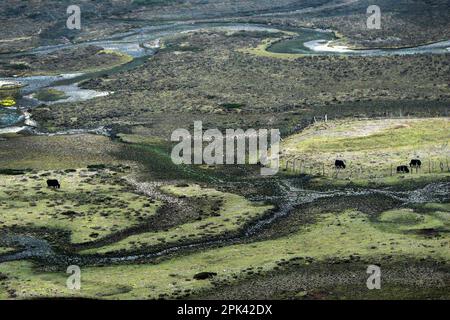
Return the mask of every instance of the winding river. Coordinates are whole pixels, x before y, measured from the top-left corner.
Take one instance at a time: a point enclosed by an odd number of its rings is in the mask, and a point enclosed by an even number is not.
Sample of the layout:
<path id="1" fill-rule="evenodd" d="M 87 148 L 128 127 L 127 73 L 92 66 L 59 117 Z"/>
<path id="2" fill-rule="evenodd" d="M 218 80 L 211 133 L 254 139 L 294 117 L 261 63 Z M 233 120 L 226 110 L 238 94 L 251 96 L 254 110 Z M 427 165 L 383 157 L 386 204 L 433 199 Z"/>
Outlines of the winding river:
<path id="1" fill-rule="evenodd" d="M 14 81 L 27 85 L 21 90 L 17 105 L 13 108 L 6 108 L 0 107 L 0 134 L 5 132 L 16 131 L 24 128 L 25 123 L 24 110 L 30 109 L 44 102 L 34 99 L 32 94 L 44 88 L 54 88 L 63 92 L 69 98 L 52 103 L 62 103 L 82 101 L 108 95 L 110 92 L 100 92 L 78 88 L 78 82 L 106 74 L 110 75 L 115 73 L 137 68 L 158 51 L 159 39 L 172 35 L 205 29 L 231 31 L 262 31 L 271 33 L 294 32 L 296 35 L 277 42 L 269 47 L 268 51 L 279 53 L 290 53 L 316 55 L 334 55 L 338 54 L 368 56 L 379 56 L 417 54 L 444 54 L 450 52 L 450 40 L 416 47 L 397 49 L 378 49 L 354 50 L 341 46 L 332 45 L 335 39 L 333 31 L 305 28 L 286 28 L 261 24 L 250 24 L 221 22 L 187 23 L 181 22 L 161 25 L 143 27 L 126 33 L 118 34 L 106 39 L 73 44 L 65 44 L 49 46 L 41 46 L 25 52 L 0 55 L 0 60 L 10 59 L 24 55 L 44 55 L 64 49 L 73 49 L 89 45 L 93 45 L 127 54 L 133 57 L 133 61 L 121 66 L 98 72 L 86 73 L 62 74 L 58 76 L 39 76 L 8 78 L 0 78 L 0 81 Z"/>

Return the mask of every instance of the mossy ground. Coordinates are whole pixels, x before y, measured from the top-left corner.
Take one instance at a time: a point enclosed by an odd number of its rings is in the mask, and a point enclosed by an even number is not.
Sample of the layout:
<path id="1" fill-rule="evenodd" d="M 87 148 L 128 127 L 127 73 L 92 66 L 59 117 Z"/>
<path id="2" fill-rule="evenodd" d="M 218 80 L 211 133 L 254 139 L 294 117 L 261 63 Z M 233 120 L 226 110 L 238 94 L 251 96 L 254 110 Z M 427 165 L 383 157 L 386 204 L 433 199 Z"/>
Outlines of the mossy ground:
<path id="1" fill-rule="evenodd" d="M 318 262 L 345 260 L 349 261 L 355 257 L 375 264 L 389 256 L 391 261 L 401 261 L 402 257 L 406 258 L 434 260 L 449 264 L 450 254 L 448 248 L 450 241 L 448 233 L 444 232 L 432 237 L 387 230 L 380 227 L 366 215 L 356 211 L 349 210 L 341 213 L 329 213 L 321 215 L 317 222 L 300 228 L 296 233 L 278 239 L 246 244 L 233 245 L 170 259 L 155 265 L 123 265 L 82 268 L 82 290 L 78 292 L 70 292 L 65 287 L 66 275 L 62 272 L 48 272 L 34 268 L 32 263 L 23 261 L 0 264 L 0 272 L 8 276 L 3 285 L 4 290 L 13 288 L 19 298 L 54 296 L 77 296 L 114 299 L 176 297 L 191 295 L 214 287 L 210 280 L 193 280 L 193 276 L 199 272 L 206 271 L 219 273 L 214 282 L 233 283 L 252 274 L 259 274 L 276 269 L 286 261 L 300 260 L 307 265 Z M 401 219 L 395 223 L 400 226 L 408 224 Z"/>
<path id="2" fill-rule="evenodd" d="M 269 38 L 261 41 L 261 43 L 255 47 L 249 48 L 239 48 L 235 50 L 238 52 L 253 55 L 260 57 L 271 58 L 278 59 L 293 60 L 300 58 L 304 56 L 304 54 L 298 53 L 284 53 L 272 52 L 268 50 L 272 45 L 283 39 L 284 38 Z"/>
<path id="3" fill-rule="evenodd" d="M 81 243 L 93 241 L 138 224 L 156 213 L 160 203 L 146 197 L 133 193 L 131 189 L 119 180 L 113 182 L 117 173 L 106 170 L 91 172 L 87 170 L 80 170 L 73 172 L 42 172 L 16 176 L 6 176 L 0 175 L 0 207 L 2 213 L 0 217 L 0 229 L 22 228 L 56 230 L 60 230 L 68 232 L 73 243 Z M 57 179 L 61 184 L 61 189 L 48 189 L 46 179 Z"/>
<path id="4" fill-rule="evenodd" d="M 440 211 L 436 211 L 430 214 L 420 214 L 411 209 L 401 209 L 384 212 L 379 219 L 382 228 L 387 228 L 393 231 L 397 230 L 401 232 L 411 232 L 425 230 L 438 230 L 444 232 L 450 232 L 450 212 Z"/>
<path id="5" fill-rule="evenodd" d="M 369 290 L 366 285 L 368 276 L 367 271 L 368 265 L 375 262 L 360 260 L 356 257 L 350 262 L 346 260 L 338 260 L 307 264 L 300 259 L 279 262 L 279 269 L 251 277 L 230 285 L 220 285 L 210 290 L 206 290 L 198 298 L 221 300 L 225 299 L 248 300 L 263 300 L 267 299 L 296 300 L 318 300 L 325 299 L 329 300 L 366 299 L 374 300 L 425 299 L 448 299 L 450 293 L 446 290 L 448 281 L 448 267 L 431 260 L 426 262 L 422 262 L 407 258 L 402 261 L 385 259 L 377 263 L 381 268 L 381 288 L 377 290 Z"/>
<path id="6" fill-rule="evenodd" d="M 63 92 L 55 89 L 49 88 L 48 88 L 37 92 L 33 97 L 41 101 L 51 102 L 52 101 L 56 101 L 66 99 L 69 97 Z"/>
<path id="7" fill-rule="evenodd" d="M 15 249 L 4 247 L 0 247 L 0 254 L 2 254 L 10 252 L 14 250 Z"/>
<path id="8" fill-rule="evenodd" d="M 165 231 L 155 232 L 146 232 L 130 236 L 122 240 L 106 246 L 99 248 L 87 250 L 85 253 L 108 253 L 116 251 L 143 250 L 143 248 L 160 244 L 174 244 L 185 241 L 195 241 L 205 237 L 212 237 L 236 231 L 242 228 L 246 223 L 259 218 L 274 206 L 253 203 L 240 196 L 229 193 L 225 193 L 212 189 L 201 188 L 197 185 L 191 185 L 189 186 L 166 186 L 161 189 L 165 192 L 180 197 L 194 198 L 201 199 L 204 204 L 197 209 L 202 211 L 202 217 L 195 222 L 187 223 Z"/>
<path id="9" fill-rule="evenodd" d="M 120 151 L 120 145 L 111 141 L 108 137 L 88 134 L 81 134 L 79 135 L 32 136 L 20 136 L 10 137 L 0 140 L 0 169 L 20 169 L 51 170 L 81 168 L 101 163 L 104 164 L 119 164 L 110 153 Z"/>

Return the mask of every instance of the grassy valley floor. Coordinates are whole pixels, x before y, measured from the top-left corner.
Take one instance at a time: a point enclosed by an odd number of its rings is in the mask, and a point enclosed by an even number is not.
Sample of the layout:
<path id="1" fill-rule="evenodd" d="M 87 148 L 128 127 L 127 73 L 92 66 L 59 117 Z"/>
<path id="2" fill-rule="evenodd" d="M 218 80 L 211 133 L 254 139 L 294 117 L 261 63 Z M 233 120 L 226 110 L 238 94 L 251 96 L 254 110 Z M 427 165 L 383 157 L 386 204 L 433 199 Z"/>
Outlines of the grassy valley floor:
<path id="1" fill-rule="evenodd" d="M 19 298 L 54 296 L 76 296 L 100 298 L 147 298 L 191 296 L 203 290 L 210 289 L 215 285 L 232 284 L 244 278 L 264 274 L 272 270 L 280 270 L 280 266 L 295 264 L 298 269 L 304 270 L 304 266 L 313 266 L 317 263 L 349 263 L 353 260 L 383 265 L 385 260 L 390 263 L 414 259 L 436 260 L 436 266 L 448 267 L 449 253 L 448 222 L 449 214 L 448 209 L 439 213 L 431 211 L 442 227 L 442 232 L 432 237 L 407 232 L 403 225 L 410 225 L 412 221 L 404 222 L 392 222 L 390 232 L 377 222 L 370 222 L 366 215 L 353 211 L 324 214 L 317 223 L 305 226 L 290 236 L 276 240 L 227 247 L 167 260 L 156 265 L 132 265 L 93 267 L 83 268 L 83 289 L 78 292 L 70 292 L 64 287 L 66 276 L 64 272 L 50 272 L 40 269 L 33 268 L 29 262 L 13 262 L 0 264 L 0 272 L 5 275 L 2 286 L 7 291 L 12 289 Z M 205 271 L 218 273 L 214 280 L 193 280 L 194 274 Z M 442 273 L 436 276 L 445 282 L 434 289 L 442 296 L 442 288 L 448 281 L 448 274 Z M 428 275 L 419 273 L 420 281 L 426 282 Z M 401 285 L 402 281 L 393 281 L 394 287 Z M 420 228 L 419 221 L 412 224 Z M 333 285 L 332 278 L 327 285 Z M 339 280 L 341 275 L 335 275 Z M 365 287 L 364 281 L 360 286 Z"/>
<path id="2" fill-rule="evenodd" d="M 197 179 L 203 180 L 208 171 L 213 177 L 217 169 L 189 168 L 184 179 L 155 179 L 167 169 L 158 165 L 147 166 L 143 158 L 130 158 L 125 162 L 114 157 L 123 148 L 140 147 L 163 160 L 166 152 L 161 141 L 130 134 L 121 136 L 121 142 L 90 135 L 73 136 L 9 137 L 0 143 L 14 144 L 18 149 L 6 148 L 3 156 L 10 159 L 0 175 L 0 227 L 3 234 L 0 269 L 0 297 L 8 298 L 80 297 L 106 299 L 245 298 L 251 293 L 241 287 L 248 286 L 255 297 L 288 299 L 419 298 L 448 299 L 450 212 L 448 198 L 440 188 L 448 188 L 448 175 L 440 173 L 428 175 L 428 180 L 423 182 L 420 175 L 409 175 L 411 187 L 377 188 L 382 193 L 361 193 L 344 185 L 335 187 L 348 194 L 335 194 L 320 200 L 321 192 L 309 191 L 314 200 L 305 202 L 302 189 L 294 187 L 302 176 L 287 172 L 267 181 L 249 174 L 240 177 L 254 185 L 272 183 L 288 186 L 289 195 L 279 195 L 280 203 L 270 201 L 270 191 L 264 201 L 249 200 L 239 195 L 241 189 L 231 180 L 221 186 L 222 191 L 209 187 L 207 182 L 192 183 Z M 433 142 L 447 137 L 446 126 L 448 119 L 340 121 L 314 126 L 300 134 L 285 139 L 283 143 L 283 157 L 290 152 L 304 152 L 312 158 L 325 159 L 334 153 L 325 153 L 335 145 L 361 161 L 366 161 L 368 151 L 378 152 L 379 138 L 388 142 L 393 130 L 400 137 L 386 152 L 433 150 Z M 293 206 L 288 215 L 273 222 L 254 235 L 244 236 L 242 232 L 257 221 L 280 210 L 291 201 Z M 383 290 L 378 293 L 367 290 L 365 282 L 367 265 L 380 265 L 385 274 Z M 66 151 L 90 160 L 87 168 L 74 168 L 72 160 L 56 161 L 58 154 L 51 152 L 53 144 L 64 142 Z M 65 287 L 67 266 L 77 261 L 82 271 L 82 290 L 73 292 Z M 43 256 L 28 245 L 12 240 L 25 235 L 48 242 L 51 249 L 49 256 Z M 21 149 L 33 140 L 40 141 L 36 145 L 51 158 L 21 159 Z M 103 149 L 95 147 L 86 153 L 76 152 L 79 138 L 94 145 L 111 146 Z M 26 261 L 7 261 L 15 252 L 24 250 L 35 254 Z M 58 190 L 47 189 L 45 181 L 50 178 L 57 178 L 63 187 Z M 170 254 L 145 257 L 146 254 L 160 252 L 178 246 L 188 246 Z M 147 172 L 143 181 L 132 182 L 136 171 L 146 168 Z M 112 159 L 102 164 L 91 162 L 109 158 L 95 158 L 102 152 Z M 312 187 L 320 186 L 325 180 L 312 177 Z M 205 272 L 211 273 L 212 277 L 200 281 L 196 276 Z M 427 192 L 429 199 L 416 198 L 422 192 Z M 428 192 L 421 189 L 420 184 L 431 187 Z M 222 243 L 209 243 L 213 239 L 224 239 Z M 373 168 L 381 172 L 386 168 L 380 165 Z M 188 248 L 191 243 L 200 243 L 199 247 Z M 368 190 L 363 183 L 359 191 Z"/>
<path id="3" fill-rule="evenodd" d="M 20 96 L 36 84 L 40 89 L 31 94 L 41 100 L 29 110 L 27 122 L 38 125 L 33 132 L 0 134 L 0 299 L 86 298 L 101 299 L 450 299 L 450 186 L 449 153 L 450 53 L 444 52 L 429 54 L 369 56 L 285 54 L 273 52 L 290 45 L 292 49 L 322 35 L 299 27 L 330 29 L 325 38 L 336 38 L 335 44 L 356 48 L 391 48 L 413 46 L 450 39 L 448 0 L 381 0 L 382 30 L 366 29 L 368 0 L 297 0 L 107 1 L 81 0 L 83 30 L 68 30 L 60 14 L 65 12 L 67 3 L 53 0 L 27 1 L 7 0 L 0 2 L 0 24 L 3 34 L 0 44 L 0 76 L 10 78 L 85 72 L 85 75 L 48 85 L 37 78 L 26 88 L 3 91 L 6 121 L 31 108 L 31 100 Z M 259 165 L 175 165 L 172 161 L 170 136 L 176 128 L 192 129 L 195 121 L 203 121 L 203 129 L 279 128 L 283 139 L 280 150 L 281 170 L 275 177 L 261 177 Z M 198 24 L 214 24 L 262 24 L 270 29 L 236 30 L 206 27 L 192 32 L 174 32 Z M 381 267 L 381 290 L 367 289 L 367 269 L 371 264 Z M 81 270 L 81 290 L 67 289 L 67 266 L 78 265 Z M 81 98 L 66 99 L 65 85 L 103 93 L 92 100 L 86 91 Z M 395 170 L 417 158 L 422 161 L 422 167 L 407 174 Z M 157 40 L 144 38 L 165 24 L 174 24 Z M 127 52 L 148 51 L 146 56 L 135 59 L 114 49 L 116 44 Z M 61 189 L 48 188 L 47 179 L 58 179 Z M 335 170 L 335 159 L 346 160 L 346 169 Z M 26 51 L 34 48 L 41 52 L 36 55 Z M 56 44 L 57 50 L 44 50 Z"/>

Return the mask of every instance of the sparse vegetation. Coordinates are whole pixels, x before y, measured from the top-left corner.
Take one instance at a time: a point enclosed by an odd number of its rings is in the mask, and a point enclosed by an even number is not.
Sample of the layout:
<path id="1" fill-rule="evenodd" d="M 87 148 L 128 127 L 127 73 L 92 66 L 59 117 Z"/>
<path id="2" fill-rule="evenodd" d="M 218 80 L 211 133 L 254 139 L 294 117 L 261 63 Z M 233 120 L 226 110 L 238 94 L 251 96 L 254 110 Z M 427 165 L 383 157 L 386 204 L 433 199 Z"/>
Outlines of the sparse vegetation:
<path id="1" fill-rule="evenodd" d="M 179 197 L 196 198 L 201 199 L 204 204 L 199 209 L 201 214 L 197 221 L 181 225 L 165 231 L 157 232 L 142 233 L 130 236 L 125 239 L 104 247 L 89 250 L 85 253 L 110 253 L 116 251 L 141 251 L 147 247 L 155 246 L 162 243 L 166 245 L 194 241 L 198 241 L 206 237 L 212 237 L 239 231 L 246 223 L 259 218 L 269 210 L 274 207 L 254 204 L 237 195 L 225 193 L 210 189 L 204 189 L 194 185 L 181 187 L 173 186 L 167 186 L 162 188 L 163 191 L 167 192 Z"/>
<path id="2" fill-rule="evenodd" d="M 47 101 L 45 102 L 56 101 L 66 99 L 69 97 L 63 92 L 55 89 L 49 88 L 48 89 L 44 89 L 38 92 L 34 95 L 35 98 L 41 101 Z"/>
<path id="3" fill-rule="evenodd" d="M 79 1 L 82 6 L 82 30 L 69 30 L 60 18 L 69 3 L 55 0 L 31 1 L 5 0 L 0 2 L 0 74 L 10 82 L 22 84 L 2 90 L 0 132 L 0 299 L 69 298 L 124 299 L 449 299 L 450 242 L 449 155 L 450 51 L 437 54 L 367 56 L 310 54 L 303 42 L 324 38 L 352 48 L 389 48 L 421 45 L 450 38 L 449 4 L 444 0 L 381 0 L 376 3 L 382 7 L 382 30 L 368 30 L 366 10 L 371 1 L 323 0 L 169 0 Z M 282 136 L 280 173 L 273 177 L 260 176 L 261 165 L 175 165 L 171 158 L 171 133 L 177 128 L 192 129 L 194 121 L 202 120 L 204 129 L 280 129 Z M 367 265 L 382 265 L 382 290 L 366 290 Z M 82 290 L 68 291 L 66 267 L 74 263 L 82 268 Z M 422 169 L 410 168 L 410 173 L 396 173 L 396 166 L 407 166 L 412 158 L 422 159 Z M 57 88 L 65 85 L 78 91 L 69 98 Z M 334 160 L 345 159 L 346 169 L 336 170 Z M 30 93 L 43 102 L 37 106 L 29 98 Z M 92 96 L 85 89 L 106 93 Z M 61 188 L 48 188 L 48 179 Z M 325 33 L 310 28 L 332 29 Z"/>
<path id="4" fill-rule="evenodd" d="M 50 232 L 60 230 L 68 232 L 73 243 L 90 242 L 131 227 L 141 223 L 156 213 L 160 203 L 154 200 L 134 194 L 131 189 L 119 181 L 114 183 L 114 172 L 105 171 L 95 172 L 82 170 L 73 172 L 43 172 L 31 173 L 27 175 L 10 177 L 0 175 L 0 205 L 2 213 L 0 220 L 0 228 L 15 229 L 27 228 L 34 229 L 45 229 Z M 58 179 L 63 187 L 57 191 L 47 188 L 46 181 L 49 177 Z"/>
<path id="5" fill-rule="evenodd" d="M 6 170 L 10 174 L 16 172 L 20 173 L 24 169 L 47 170 L 52 170 L 78 168 L 101 163 L 108 164 L 117 164 L 118 162 L 110 155 L 115 151 L 120 151 L 120 146 L 112 142 L 106 137 L 87 134 L 79 135 L 64 135 L 48 137 L 44 136 L 39 136 L 23 137 L 23 136 L 8 138 L 4 140 L 0 140 L 0 170 Z"/>
<path id="6" fill-rule="evenodd" d="M 174 298 L 182 294 L 194 295 L 201 290 L 213 288 L 211 281 L 193 281 L 194 274 L 207 270 L 218 274 L 216 281 L 229 282 L 233 283 L 248 276 L 247 270 L 255 270 L 258 265 L 257 273 L 261 274 L 279 267 L 276 265 L 289 265 L 290 261 L 299 261 L 300 265 L 326 261 L 332 257 L 335 261 L 356 257 L 360 260 L 381 261 L 387 256 L 424 258 L 447 262 L 450 257 L 446 246 L 449 240 L 445 232 L 441 237 L 432 238 L 381 231 L 363 214 L 351 211 L 338 214 L 324 214 L 316 224 L 306 226 L 294 234 L 280 239 L 255 243 L 229 246 L 168 260 L 155 265 L 129 265 L 87 268 L 83 268 L 83 292 L 74 294 L 86 297 L 94 297 L 100 295 L 105 298 L 125 299 L 145 297 L 150 298 L 166 297 Z M 6 286 L 21 289 L 17 293 L 23 298 L 53 296 L 74 296 L 64 288 L 65 272 L 34 271 L 29 262 L 13 262 L 0 265 L 0 272 L 14 277 L 6 280 Z M 32 285 L 39 280 L 40 286 Z M 176 283 L 170 287 L 166 283 Z"/>
<path id="7" fill-rule="evenodd" d="M 0 71 L 3 75 L 10 76 L 25 76 L 48 75 L 56 75 L 66 73 L 75 73 L 98 72 L 109 69 L 113 67 L 123 65 L 133 60 L 131 56 L 112 50 L 105 50 L 100 47 L 92 46 L 80 47 L 82 48 L 73 49 L 59 50 L 54 54 L 39 56 L 24 56 L 18 59 L 14 60 L 14 64 L 0 64 Z M 48 93 L 50 89 L 46 89 L 39 93 L 42 97 L 47 97 L 51 100 L 39 100 L 46 101 L 55 101 L 51 98 L 55 96 L 55 92 Z M 16 65 L 25 65 L 29 68 L 17 68 Z"/>

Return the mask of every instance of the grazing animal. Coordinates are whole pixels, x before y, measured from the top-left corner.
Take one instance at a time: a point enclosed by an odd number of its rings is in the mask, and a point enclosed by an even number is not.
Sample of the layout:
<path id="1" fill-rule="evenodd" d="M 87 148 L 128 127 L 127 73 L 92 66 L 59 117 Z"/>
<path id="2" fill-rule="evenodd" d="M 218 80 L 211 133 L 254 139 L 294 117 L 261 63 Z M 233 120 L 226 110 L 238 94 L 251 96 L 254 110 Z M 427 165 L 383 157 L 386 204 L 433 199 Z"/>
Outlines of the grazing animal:
<path id="1" fill-rule="evenodd" d="M 336 159 L 335 164 L 336 169 L 344 169 L 346 168 L 345 161 L 341 160 L 337 160 Z"/>
<path id="2" fill-rule="evenodd" d="M 421 160 L 417 159 L 412 159 L 414 160 L 411 160 L 410 164 L 409 164 L 411 168 L 418 168 L 420 169 L 422 164 Z"/>
<path id="3" fill-rule="evenodd" d="M 199 273 L 194 275 L 194 279 L 197 280 L 204 280 L 212 278 L 218 275 L 216 274 L 218 273 L 210 272 L 201 272 Z"/>
<path id="4" fill-rule="evenodd" d="M 400 166 L 398 166 L 397 169 L 397 173 L 408 173 L 410 172 L 408 166 L 404 165 Z"/>
<path id="5" fill-rule="evenodd" d="M 47 186 L 50 188 L 60 189 L 61 186 L 60 185 L 59 181 L 54 179 L 50 179 L 48 180 L 47 181 Z"/>

